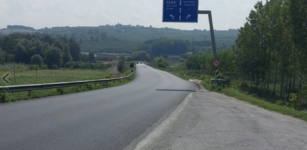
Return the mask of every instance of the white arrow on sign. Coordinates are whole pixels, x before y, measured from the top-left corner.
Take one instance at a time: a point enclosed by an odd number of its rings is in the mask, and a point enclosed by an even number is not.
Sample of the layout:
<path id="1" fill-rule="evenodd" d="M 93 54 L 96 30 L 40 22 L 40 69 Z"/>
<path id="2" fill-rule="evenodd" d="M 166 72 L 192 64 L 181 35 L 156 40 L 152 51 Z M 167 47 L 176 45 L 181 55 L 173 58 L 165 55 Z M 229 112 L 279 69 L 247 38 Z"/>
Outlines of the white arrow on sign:
<path id="1" fill-rule="evenodd" d="M 181 20 L 181 14 L 179 17 L 179 20 Z"/>
<path id="2" fill-rule="evenodd" d="M 188 18 L 191 17 L 190 13 L 186 18 L 186 20 L 190 19 Z"/>
<path id="3" fill-rule="evenodd" d="M 182 5 L 182 1 L 180 1 L 180 7 Z"/>
<path id="4" fill-rule="evenodd" d="M 182 8 L 181 7 L 179 12 L 181 13 L 182 12 Z"/>
<path id="5" fill-rule="evenodd" d="M 174 20 L 174 16 L 172 14 L 168 16 L 172 17 L 172 20 Z"/>

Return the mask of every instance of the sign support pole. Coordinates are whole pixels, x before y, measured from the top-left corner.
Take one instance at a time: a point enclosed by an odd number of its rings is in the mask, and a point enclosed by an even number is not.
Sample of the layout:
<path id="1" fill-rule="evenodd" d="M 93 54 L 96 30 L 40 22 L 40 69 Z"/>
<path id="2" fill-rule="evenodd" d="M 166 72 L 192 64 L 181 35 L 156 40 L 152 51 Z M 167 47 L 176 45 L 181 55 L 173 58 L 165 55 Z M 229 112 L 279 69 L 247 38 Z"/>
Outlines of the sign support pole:
<path id="1" fill-rule="evenodd" d="M 213 23 L 212 19 L 212 15 L 211 11 L 203 11 L 199 10 L 198 13 L 199 14 L 207 14 L 209 19 L 210 29 L 211 36 L 212 48 L 215 61 L 216 60 L 218 59 L 217 56 L 216 45 L 214 33 Z M 215 72 L 217 80 L 219 77 L 219 71 L 217 66 L 216 68 L 216 72 Z"/>
<path id="2" fill-rule="evenodd" d="M 210 28 L 211 38 L 212 46 L 214 57 L 214 59 L 217 59 L 216 45 L 214 31 L 212 17 L 211 11 L 198 11 L 198 14 L 207 14 L 209 19 Z"/>

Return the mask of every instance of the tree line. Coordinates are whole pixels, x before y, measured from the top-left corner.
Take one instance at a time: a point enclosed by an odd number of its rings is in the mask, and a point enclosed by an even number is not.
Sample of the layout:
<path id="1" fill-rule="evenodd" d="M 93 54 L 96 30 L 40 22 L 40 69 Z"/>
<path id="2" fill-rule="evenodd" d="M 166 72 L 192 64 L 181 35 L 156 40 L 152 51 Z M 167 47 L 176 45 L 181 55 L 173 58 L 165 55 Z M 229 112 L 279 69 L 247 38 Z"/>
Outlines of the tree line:
<path id="1" fill-rule="evenodd" d="M 148 40 L 144 42 L 138 48 L 138 52 L 144 51 L 141 53 L 145 58 L 145 54 L 143 52 L 147 52 L 149 54 L 154 57 L 158 57 L 162 56 L 166 58 L 167 56 L 178 55 L 183 55 L 188 52 L 198 53 L 208 53 L 212 52 L 211 45 L 211 41 L 206 40 L 198 41 L 193 40 L 191 41 L 188 40 L 174 39 L 160 38 L 162 39 L 156 39 Z M 219 48 L 221 49 L 225 49 L 226 47 L 227 46 L 223 46 Z M 139 54 L 140 53 L 135 53 L 135 55 Z M 146 60 L 148 59 L 143 59 Z"/>
<path id="2" fill-rule="evenodd" d="M 307 72 L 305 65 L 307 62 L 307 14 L 307 0 L 270 0 L 272 1 L 267 1 L 265 5 L 261 2 L 259 2 L 254 6 L 255 10 L 251 11 L 244 26 L 240 29 L 238 37 L 236 41 L 236 47 L 235 51 L 238 56 L 238 67 L 241 72 L 248 75 L 251 80 L 256 82 L 260 82 L 262 87 L 269 91 L 270 84 L 273 84 L 273 88 L 272 95 L 278 95 L 281 99 L 285 93 L 288 100 L 291 93 L 300 93 L 303 85 L 303 76 L 305 76 Z"/>
<path id="3" fill-rule="evenodd" d="M 58 38 L 53 38 L 48 35 L 37 34 L 33 35 L 17 34 L 9 34 L 11 35 L 4 36 L 0 38 L 0 63 L 9 63 L 13 62 L 29 64 L 34 64 L 41 65 L 46 64 L 50 68 L 54 68 L 63 67 L 67 62 L 74 61 L 80 61 L 80 46 L 76 41 L 72 39 L 68 39 L 64 37 Z"/>
<path id="4" fill-rule="evenodd" d="M 168 28 L 161 28 L 137 26 L 127 25 L 123 25 L 119 23 L 115 25 L 106 25 L 95 27 L 59 27 L 45 28 L 37 30 L 39 32 L 45 33 L 55 37 L 60 37 L 64 36 L 75 39 L 77 41 L 81 44 L 81 51 L 106 52 L 110 52 L 129 53 L 133 52 L 137 49 L 138 45 L 142 43 L 147 40 L 156 39 L 166 38 L 171 39 L 180 39 L 185 41 L 187 40 L 191 42 L 196 41 L 201 41 L 201 45 L 211 46 L 210 35 L 210 31 L 206 30 L 183 30 Z M 235 39 L 238 34 L 238 29 L 230 29 L 222 31 L 215 30 L 216 40 L 218 48 L 227 48 L 235 43 Z"/>
<path id="5" fill-rule="evenodd" d="M 307 46 L 307 0 L 270 0 L 264 4 L 260 1 L 255 4 L 254 8 L 250 13 L 244 26 L 240 28 L 238 37 L 237 37 L 235 46 L 230 50 L 218 52 L 218 56 L 221 62 L 220 70 L 224 74 L 236 73 L 236 77 L 240 76 L 244 86 L 258 92 L 267 97 L 273 98 L 275 102 L 281 103 L 285 105 L 291 105 L 298 109 L 307 109 L 307 86 L 304 86 L 304 79 L 307 73 Z M 186 65 L 188 69 L 200 69 L 213 71 L 212 64 L 212 56 L 204 54 L 200 56 L 192 56 L 188 58 Z"/>

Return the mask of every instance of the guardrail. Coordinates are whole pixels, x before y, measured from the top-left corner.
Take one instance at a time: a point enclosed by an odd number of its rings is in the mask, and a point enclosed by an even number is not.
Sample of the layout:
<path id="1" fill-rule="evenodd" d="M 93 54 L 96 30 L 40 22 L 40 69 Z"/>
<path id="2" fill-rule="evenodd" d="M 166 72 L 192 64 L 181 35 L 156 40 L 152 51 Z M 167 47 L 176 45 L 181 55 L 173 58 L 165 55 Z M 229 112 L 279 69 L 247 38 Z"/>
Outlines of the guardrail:
<path id="1" fill-rule="evenodd" d="M 74 86 L 78 86 L 90 83 L 96 83 L 94 84 L 101 83 L 105 83 L 106 85 L 110 82 L 120 81 L 130 79 L 128 78 L 132 77 L 133 73 L 123 77 L 107 79 L 89 80 L 80 81 L 68 82 L 47 83 L 45 84 L 34 84 L 20 85 L 4 86 L 0 86 L 0 91 L 11 92 L 18 92 L 29 91 L 29 95 L 32 90 L 40 90 L 58 88 Z"/>
<path id="2" fill-rule="evenodd" d="M 223 88 L 225 84 L 229 85 L 230 83 L 230 81 L 229 80 L 217 79 L 211 79 L 211 84 L 223 85 Z"/>

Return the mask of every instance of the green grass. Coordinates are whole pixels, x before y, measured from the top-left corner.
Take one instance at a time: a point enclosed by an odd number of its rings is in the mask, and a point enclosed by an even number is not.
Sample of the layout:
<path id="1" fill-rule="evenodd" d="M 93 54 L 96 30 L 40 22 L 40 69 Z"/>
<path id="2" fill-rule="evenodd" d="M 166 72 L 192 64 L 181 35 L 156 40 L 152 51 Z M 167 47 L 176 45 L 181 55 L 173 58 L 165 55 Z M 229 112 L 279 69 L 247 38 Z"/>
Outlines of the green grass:
<path id="1" fill-rule="evenodd" d="M 36 78 L 35 71 L 27 71 L 18 73 L 18 77 L 16 73 L 16 82 L 11 83 L 22 84 L 40 83 L 59 82 L 77 81 L 82 80 L 91 80 L 98 79 L 113 78 L 127 75 L 132 72 L 128 69 L 127 71 L 121 74 L 114 75 L 109 73 L 105 71 L 93 70 L 53 70 L 51 74 L 49 70 L 41 70 L 39 75 Z M 0 90 L 0 102 L 9 102 L 21 100 L 25 100 L 37 98 L 47 97 L 49 96 L 60 95 L 79 92 L 99 89 L 117 86 L 125 84 L 133 80 L 135 76 L 135 72 L 132 77 L 128 80 L 122 81 L 111 82 L 106 85 L 104 84 L 87 84 L 80 86 L 75 86 L 62 88 L 42 90 L 37 90 L 29 92 L 23 92 L 3 93 L 2 94 Z"/>
<path id="2" fill-rule="evenodd" d="M 10 81 L 10 85 L 32 84 L 44 83 L 63 82 L 75 81 L 86 80 L 103 79 L 107 78 L 111 78 L 125 75 L 123 74 L 112 74 L 108 71 L 96 70 L 81 70 L 83 69 L 78 70 L 62 69 L 60 70 L 38 70 L 36 76 L 36 71 L 34 70 L 29 70 L 21 72 L 17 72 L 15 76 L 15 82 L 14 79 L 14 73 L 10 71 L 11 72 L 6 72 L 0 71 L 0 75 L 4 76 L 5 74 L 10 73 L 10 75 L 6 78 Z M 7 85 L 5 82 L 1 81 L 0 86 L 4 86 Z"/>
<path id="3" fill-rule="evenodd" d="M 229 96 L 234 97 L 240 100 L 245 101 L 250 103 L 268 110 L 278 112 L 283 114 L 286 115 L 292 116 L 303 120 L 307 122 L 307 112 L 305 111 L 298 111 L 291 108 L 270 103 L 260 99 L 254 97 L 250 95 L 247 95 L 238 91 L 237 89 L 227 88 L 226 88 L 221 92 Z"/>
<path id="4" fill-rule="evenodd" d="M 6 98 L 4 102 L 11 102 L 21 100 L 27 100 L 36 98 L 40 98 L 45 97 L 59 95 L 74 93 L 92 90 L 94 90 L 112 87 L 122 85 L 127 83 L 133 80 L 135 76 L 135 74 L 133 77 L 128 80 L 127 80 L 120 82 L 121 81 L 111 82 L 106 85 L 104 84 L 87 84 L 80 86 L 76 86 L 60 88 L 55 89 L 39 90 L 31 91 L 31 93 L 29 96 L 29 92 L 22 92 L 6 93 Z"/>
<path id="5" fill-rule="evenodd" d="M 307 112 L 305 111 L 299 111 L 292 108 L 271 103 L 256 97 L 252 94 L 252 95 L 246 93 L 242 93 L 238 88 L 232 88 L 237 86 L 235 85 L 229 86 L 225 88 L 223 88 L 219 86 L 211 85 L 210 81 L 211 77 L 209 76 L 198 74 L 197 73 L 193 74 L 189 73 L 185 73 L 182 71 L 174 70 L 169 71 L 169 72 L 175 75 L 184 79 L 198 79 L 202 80 L 202 85 L 205 89 L 218 92 L 223 93 L 227 95 L 249 103 L 268 110 L 278 112 L 282 114 L 287 115 L 301 119 L 307 122 Z"/>

